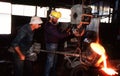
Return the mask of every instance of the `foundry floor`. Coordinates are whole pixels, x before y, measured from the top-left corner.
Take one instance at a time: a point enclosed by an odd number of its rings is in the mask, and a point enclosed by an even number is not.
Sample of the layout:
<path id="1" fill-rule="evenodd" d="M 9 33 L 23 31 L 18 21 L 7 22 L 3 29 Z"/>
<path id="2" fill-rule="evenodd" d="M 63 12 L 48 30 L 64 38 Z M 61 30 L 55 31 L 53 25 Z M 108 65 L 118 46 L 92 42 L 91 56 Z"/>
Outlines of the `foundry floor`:
<path id="1" fill-rule="evenodd" d="M 91 75 L 84 75 L 82 74 L 83 75 L 78 75 L 77 72 L 78 70 L 80 69 L 76 68 L 75 72 L 76 70 L 76 74 L 72 75 L 71 75 L 72 71 L 69 69 L 65 67 L 64 62 L 65 64 L 64 56 L 62 55 L 58 55 L 58 58 L 59 60 L 57 64 L 56 76 L 99 76 L 98 75 L 94 73 L 98 72 L 94 70 L 96 69 L 92 70 L 90 70 L 89 73 Z M 38 59 L 35 63 L 34 61 L 34 70 L 33 73 L 34 71 L 34 76 L 44 76 L 45 61 L 46 57 L 45 59 L 46 54 L 44 53 L 42 53 L 39 57 L 39 61 Z M 8 62 L 0 61 L 0 76 L 14 76 L 13 73 L 13 66 L 11 62 Z M 120 69 L 120 60 L 115 60 L 113 61 L 112 59 L 111 64 L 115 66 L 115 67 L 119 67 Z M 88 73 L 87 71 L 86 73 Z M 51 76 L 53 76 L 52 74 Z"/>

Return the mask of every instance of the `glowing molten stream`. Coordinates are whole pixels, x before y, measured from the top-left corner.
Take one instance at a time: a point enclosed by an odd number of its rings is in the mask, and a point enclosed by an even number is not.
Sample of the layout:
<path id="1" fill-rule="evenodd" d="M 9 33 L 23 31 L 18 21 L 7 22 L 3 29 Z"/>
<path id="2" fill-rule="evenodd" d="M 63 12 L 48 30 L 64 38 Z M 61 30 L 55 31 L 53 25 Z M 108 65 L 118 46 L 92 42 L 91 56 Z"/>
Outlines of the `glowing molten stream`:
<path id="1" fill-rule="evenodd" d="M 91 43 L 90 46 L 93 50 L 95 52 L 101 56 L 101 58 L 97 61 L 97 65 L 100 65 L 101 62 L 103 62 L 103 66 L 102 69 L 105 73 L 109 75 L 113 75 L 118 74 L 115 70 L 111 68 L 107 68 L 107 64 L 106 57 L 107 59 L 105 52 L 105 50 L 103 46 L 97 43 Z"/>

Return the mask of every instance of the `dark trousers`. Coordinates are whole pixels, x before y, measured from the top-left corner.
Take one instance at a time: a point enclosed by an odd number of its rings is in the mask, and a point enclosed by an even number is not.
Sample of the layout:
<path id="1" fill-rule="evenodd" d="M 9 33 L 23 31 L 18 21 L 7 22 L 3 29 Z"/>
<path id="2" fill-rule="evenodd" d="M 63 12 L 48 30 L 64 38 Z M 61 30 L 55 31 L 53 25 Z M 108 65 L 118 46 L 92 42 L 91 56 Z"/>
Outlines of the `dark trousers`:
<path id="1" fill-rule="evenodd" d="M 33 76 L 33 65 L 31 61 L 25 60 L 26 61 L 20 60 L 20 59 L 17 54 L 13 54 L 14 58 L 14 76 L 25 76 L 23 75 L 28 76 Z"/>
<path id="2" fill-rule="evenodd" d="M 55 76 L 56 74 L 56 65 L 57 59 L 57 55 L 56 55 L 52 53 L 48 53 L 46 62 L 45 71 L 45 76 L 50 76 L 50 74 L 51 70 L 54 74 L 51 76 Z M 59 46 L 55 43 L 49 43 L 47 44 L 46 45 L 46 50 L 51 52 L 55 52 L 57 50 L 57 46 Z M 52 67 L 52 71 L 51 69 Z"/>

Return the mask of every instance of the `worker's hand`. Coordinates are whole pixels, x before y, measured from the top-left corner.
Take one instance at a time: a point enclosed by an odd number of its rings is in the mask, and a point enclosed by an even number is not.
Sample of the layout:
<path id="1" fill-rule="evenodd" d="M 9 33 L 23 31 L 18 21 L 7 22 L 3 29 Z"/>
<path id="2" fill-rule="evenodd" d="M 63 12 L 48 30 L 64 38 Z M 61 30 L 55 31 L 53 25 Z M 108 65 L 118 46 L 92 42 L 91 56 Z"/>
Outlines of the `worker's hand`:
<path id="1" fill-rule="evenodd" d="M 80 36 L 80 33 L 76 30 L 74 30 L 73 33 L 76 37 Z"/>
<path id="2" fill-rule="evenodd" d="M 22 54 L 18 57 L 20 57 L 20 60 L 25 60 L 25 55 Z"/>
<path id="3" fill-rule="evenodd" d="M 18 46 L 14 47 L 14 48 L 20 59 L 21 60 L 25 60 L 25 56 L 20 49 L 20 48 L 21 47 Z"/>

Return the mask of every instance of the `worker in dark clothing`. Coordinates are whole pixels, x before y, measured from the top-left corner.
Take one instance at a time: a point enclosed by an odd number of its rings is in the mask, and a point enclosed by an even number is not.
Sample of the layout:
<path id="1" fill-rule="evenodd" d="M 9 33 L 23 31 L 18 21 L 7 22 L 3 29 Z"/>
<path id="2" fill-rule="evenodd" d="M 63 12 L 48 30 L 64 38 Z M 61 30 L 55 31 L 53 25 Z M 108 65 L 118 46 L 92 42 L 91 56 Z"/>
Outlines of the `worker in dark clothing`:
<path id="1" fill-rule="evenodd" d="M 58 44 L 59 40 L 64 38 L 70 35 L 70 33 L 60 33 L 57 28 L 58 24 L 58 20 L 61 16 L 61 13 L 54 10 L 52 11 L 51 11 L 50 15 L 50 19 L 45 25 L 45 29 L 44 27 L 45 32 L 45 36 L 46 50 L 51 52 L 55 52 L 58 48 Z M 54 75 L 51 76 L 54 76 L 55 74 L 56 66 L 55 68 L 56 64 L 57 58 L 57 55 L 50 53 L 48 53 L 47 58 L 45 72 L 45 76 L 50 76 L 51 67 L 52 69 L 53 67 L 53 71 Z"/>
<path id="2" fill-rule="evenodd" d="M 23 67 L 24 69 L 24 64 L 25 62 L 29 64 L 25 65 L 28 66 L 29 69 L 26 69 L 31 71 L 28 72 L 29 76 L 33 76 L 32 73 L 32 65 L 31 67 L 32 63 L 32 62 L 26 59 L 28 50 L 29 50 L 32 44 L 33 37 L 34 33 L 34 30 L 40 28 L 42 23 L 43 23 L 41 19 L 38 17 L 32 17 L 30 23 L 26 24 L 19 29 L 17 34 L 15 38 L 13 40 L 11 45 L 13 49 L 14 63 L 14 72 L 15 76 L 23 76 L 23 71 L 24 73 L 23 69 L 24 71 Z"/>

